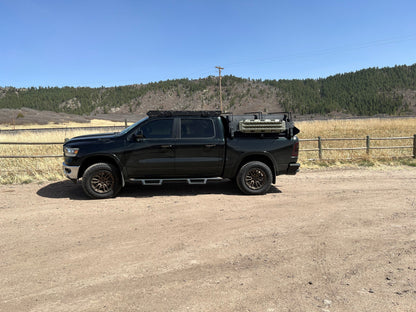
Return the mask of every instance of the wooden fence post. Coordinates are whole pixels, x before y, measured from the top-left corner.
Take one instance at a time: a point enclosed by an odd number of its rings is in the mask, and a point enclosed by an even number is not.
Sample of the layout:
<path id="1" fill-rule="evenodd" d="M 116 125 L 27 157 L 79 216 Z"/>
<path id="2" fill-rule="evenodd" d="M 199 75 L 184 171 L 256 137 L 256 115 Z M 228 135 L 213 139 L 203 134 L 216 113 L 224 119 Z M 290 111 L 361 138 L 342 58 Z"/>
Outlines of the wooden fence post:
<path id="1" fill-rule="evenodd" d="M 321 138 L 319 135 L 318 140 L 318 144 L 319 156 L 319 160 L 322 160 L 322 145 Z"/>
<path id="2" fill-rule="evenodd" d="M 416 134 L 414 134 L 413 141 L 413 158 L 416 158 Z"/>
<path id="3" fill-rule="evenodd" d="M 368 136 L 366 136 L 366 152 L 368 156 L 370 153 L 370 137 Z"/>

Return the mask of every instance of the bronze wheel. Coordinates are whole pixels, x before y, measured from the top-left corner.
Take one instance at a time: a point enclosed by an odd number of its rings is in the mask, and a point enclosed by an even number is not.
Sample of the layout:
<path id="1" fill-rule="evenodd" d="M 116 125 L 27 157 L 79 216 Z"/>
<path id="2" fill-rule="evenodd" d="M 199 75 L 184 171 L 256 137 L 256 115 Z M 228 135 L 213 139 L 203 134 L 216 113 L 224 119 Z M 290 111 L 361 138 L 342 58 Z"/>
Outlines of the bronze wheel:
<path id="1" fill-rule="evenodd" d="M 266 174 L 264 171 L 259 168 L 251 168 L 246 174 L 245 179 L 245 183 L 247 187 L 253 190 L 257 190 L 261 188 L 266 182 L 267 181 Z"/>
<path id="2" fill-rule="evenodd" d="M 98 193 L 103 194 L 107 193 L 111 191 L 114 185 L 115 180 L 113 174 L 108 171 L 105 170 L 101 171 L 97 171 L 95 175 L 91 177 L 91 187 L 94 191 Z"/>
<path id="3" fill-rule="evenodd" d="M 237 175 L 236 179 L 237 185 L 241 191 L 245 194 L 252 195 L 258 195 L 266 193 L 269 189 L 271 185 L 273 177 L 272 171 L 265 163 L 258 161 L 253 161 L 245 164 L 241 167 Z"/>
<path id="4" fill-rule="evenodd" d="M 121 180 L 120 173 L 115 166 L 107 163 L 96 163 L 87 168 L 84 173 L 82 179 L 82 185 L 85 193 L 92 198 L 103 199 L 112 197 L 116 195 L 121 188 Z"/>

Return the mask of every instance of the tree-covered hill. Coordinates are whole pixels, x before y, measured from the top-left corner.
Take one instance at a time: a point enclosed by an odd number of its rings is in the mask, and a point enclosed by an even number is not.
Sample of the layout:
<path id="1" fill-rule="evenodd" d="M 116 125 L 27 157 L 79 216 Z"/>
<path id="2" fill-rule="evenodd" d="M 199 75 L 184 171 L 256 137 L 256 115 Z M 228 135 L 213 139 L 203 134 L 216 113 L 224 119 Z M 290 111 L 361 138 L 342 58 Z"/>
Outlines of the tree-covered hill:
<path id="1" fill-rule="evenodd" d="M 294 111 L 300 114 L 327 114 L 331 112 L 341 112 L 354 115 L 366 115 L 385 114 L 394 115 L 406 113 L 414 109 L 416 99 L 414 92 L 416 89 L 416 64 L 409 66 L 396 66 L 393 68 L 371 68 L 362 70 L 352 73 L 340 74 L 323 79 L 313 80 L 309 79 L 303 80 L 293 80 L 265 81 L 264 83 L 271 85 L 279 89 L 285 96 L 284 105 L 286 109 Z"/>
<path id="2" fill-rule="evenodd" d="M 222 78 L 222 94 L 224 110 L 237 113 L 247 111 L 274 111 L 289 110 L 299 114 L 318 114 L 322 115 L 338 113 L 356 115 L 370 115 L 382 114 L 395 115 L 414 114 L 416 110 L 416 64 L 409 66 L 396 66 L 392 68 L 370 68 L 351 73 L 340 74 L 320 79 L 290 80 L 254 80 L 228 76 Z M 219 90 L 218 77 L 209 77 L 196 80 L 183 79 L 162 81 L 148 84 L 96 88 L 80 87 L 35 87 L 20 89 L 9 87 L 0 88 L 0 108 L 19 109 L 25 107 L 35 109 L 88 115 L 118 113 L 144 113 L 151 109 L 201 110 L 219 109 Z"/>

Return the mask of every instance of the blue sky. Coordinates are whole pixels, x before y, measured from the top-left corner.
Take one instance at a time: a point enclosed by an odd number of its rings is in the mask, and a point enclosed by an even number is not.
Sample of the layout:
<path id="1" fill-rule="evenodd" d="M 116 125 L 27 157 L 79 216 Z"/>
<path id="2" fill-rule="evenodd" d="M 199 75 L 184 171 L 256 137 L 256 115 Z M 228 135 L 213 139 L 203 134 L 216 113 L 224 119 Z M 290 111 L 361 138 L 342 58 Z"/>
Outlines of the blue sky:
<path id="1" fill-rule="evenodd" d="M 317 78 L 372 67 L 382 67 L 416 63 L 416 0 L 400 1 L 330 0 L 320 1 L 261 1 L 194 0 L 185 1 L 163 0 L 143 1 L 73 0 L 0 0 L 0 86 L 28 87 L 33 86 L 88 86 L 92 87 L 134 84 L 181 78 L 195 79 L 218 74 L 217 65 L 224 67 L 222 74 L 255 79 L 290 79 Z"/>

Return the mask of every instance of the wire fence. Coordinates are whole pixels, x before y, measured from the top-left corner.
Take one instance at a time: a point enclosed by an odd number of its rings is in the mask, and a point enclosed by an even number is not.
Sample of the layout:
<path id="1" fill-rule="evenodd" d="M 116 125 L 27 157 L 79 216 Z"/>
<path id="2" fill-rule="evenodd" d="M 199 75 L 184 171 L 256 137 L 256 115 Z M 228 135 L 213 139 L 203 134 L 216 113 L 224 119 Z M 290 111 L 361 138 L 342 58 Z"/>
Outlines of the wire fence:
<path id="1" fill-rule="evenodd" d="M 345 152 L 365 152 L 365 157 L 380 158 L 390 157 L 394 158 L 405 157 L 409 157 L 416 158 L 416 133 L 412 136 L 404 137 L 379 137 L 381 138 L 367 136 L 362 138 L 323 138 L 319 137 L 312 139 L 300 139 L 301 147 L 305 143 L 310 146 L 310 145 L 315 143 L 317 147 L 310 148 L 300 148 L 300 153 L 308 153 L 309 155 L 314 152 L 317 157 L 313 158 L 309 158 L 306 160 L 333 160 L 335 158 L 325 155 L 335 151 L 342 153 Z M 382 150 L 400 150 L 400 153 L 396 153 L 396 155 L 380 155 L 376 154 L 372 151 L 379 151 Z M 340 157 L 338 152 L 336 160 L 342 159 L 347 160 L 355 158 L 353 157 Z M 382 144 L 385 142 L 396 142 L 399 141 L 400 145 L 392 145 Z M 337 143 L 342 142 L 342 144 L 338 144 L 338 146 L 334 146 L 329 143 Z M 362 156 L 362 153 L 358 155 Z M 356 153 L 352 155 L 357 155 Z"/>
<path id="2" fill-rule="evenodd" d="M 331 155 L 326 155 L 336 151 L 337 152 L 363 152 L 356 158 L 364 156 L 375 158 L 391 157 L 395 158 L 402 157 L 411 157 L 416 158 L 416 133 L 412 136 L 404 137 L 396 137 L 372 138 L 368 136 L 361 138 L 323 138 L 319 137 L 312 139 L 300 139 L 301 144 L 300 155 L 305 154 L 308 156 L 315 155 L 315 157 L 305 157 L 309 160 L 332 160 Z M 41 145 L 51 146 L 56 145 L 61 145 L 65 142 L 15 142 L 9 141 L 7 142 L 0 142 L 0 145 L 34 145 L 32 146 Z M 53 158 L 64 157 L 61 153 L 60 155 L 0 155 L 0 159 L 15 158 Z M 400 150 L 401 152 L 391 156 L 372 154 L 378 150 Z M 354 159 L 354 157 L 342 157 L 338 153 L 336 159 Z M 383 142 L 399 142 L 399 145 L 391 145 L 383 144 Z M 342 145 L 330 145 L 335 142 L 342 142 Z M 361 144 L 359 145 L 353 145 L 353 143 Z M 302 148 L 304 144 L 307 148 Z"/>
<path id="3" fill-rule="evenodd" d="M 107 130 L 112 131 L 120 131 L 124 129 L 128 126 L 126 121 L 125 126 L 98 126 L 90 127 L 92 126 L 80 127 L 63 127 L 49 128 L 51 127 L 43 128 L 39 128 L 17 129 L 0 129 L 0 134 L 9 134 L 32 133 L 52 132 L 75 131 L 86 131 L 84 130 L 91 131 Z"/>

